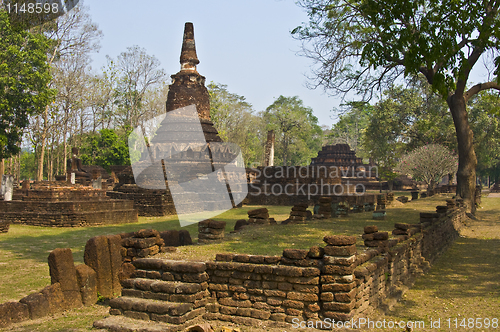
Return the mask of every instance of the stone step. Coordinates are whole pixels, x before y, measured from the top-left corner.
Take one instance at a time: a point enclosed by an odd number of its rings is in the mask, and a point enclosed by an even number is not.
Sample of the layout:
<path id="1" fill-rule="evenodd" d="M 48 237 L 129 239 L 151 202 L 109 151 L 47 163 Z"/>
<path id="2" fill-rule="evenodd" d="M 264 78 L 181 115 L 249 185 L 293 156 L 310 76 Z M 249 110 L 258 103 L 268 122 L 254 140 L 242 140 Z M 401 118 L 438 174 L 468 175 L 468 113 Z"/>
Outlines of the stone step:
<path id="1" fill-rule="evenodd" d="M 188 283 L 204 284 L 209 278 L 206 272 L 206 266 L 204 262 L 198 262 L 176 261 L 163 259 L 141 258 L 133 261 L 132 263 L 136 268 L 135 272 L 132 274 L 132 278 L 143 278 L 167 281 L 176 281 Z"/>
<path id="2" fill-rule="evenodd" d="M 198 293 L 207 289 L 203 283 L 190 283 L 178 281 L 165 281 L 156 279 L 142 278 L 134 278 L 132 279 L 126 279 L 121 282 L 122 288 L 127 289 L 136 289 L 146 291 L 150 291 L 158 293 L 175 294 L 194 294 Z"/>
<path id="3" fill-rule="evenodd" d="M 127 297 L 122 297 L 110 300 L 110 314 L 114 316 L 124 316 L 133 319 L 145 321 L 152 321 L 178 325 L 188 322 L 199 316 L 203 315 L 206 311 L 204 305 L 196 308 L 193 303 L 176 303 L 165 301 Z"/>
<path id="4" fill-rule="evenodd" d="M 173 302 L 178 303 L 192 303 L 195 308 L 202 306 L 207 303 L 210 293 L 208 290 L 208 284 L 205 282 L 199 284 L 169 281 L 163 281 L 155 279 L 139 278 L 122 280 L 122 296 Z"/>
<path id="5" fill-rule="evenodd" d="M 111 316 L 98 321 L 93 324 L 94 328 L 102 329 L 106 329 L 111 332 L 173 332 L 182 331 L 193 323 L 191 321 L 181 324 L 177 325 L 165 323 L 160 322 L 150 321 L 146 324 L 142 321 L 127 317 L 123 316 Z"/>

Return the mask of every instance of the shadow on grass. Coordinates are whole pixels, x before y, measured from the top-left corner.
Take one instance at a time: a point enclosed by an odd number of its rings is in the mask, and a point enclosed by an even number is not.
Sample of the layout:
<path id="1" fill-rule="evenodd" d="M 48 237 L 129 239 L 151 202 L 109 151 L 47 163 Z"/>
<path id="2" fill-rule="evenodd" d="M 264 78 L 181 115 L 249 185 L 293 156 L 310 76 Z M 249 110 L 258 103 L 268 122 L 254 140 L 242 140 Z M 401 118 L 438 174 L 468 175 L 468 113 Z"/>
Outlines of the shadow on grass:
<path id="1" fill-rule="evenodd" d="M 389 208 L 387 214 L 387 221 L 371 220 L 371 212 L 351 214 L 347 217 L 311 221 L 307 224 L 270 227 L 260 227 L 248 230 L 235 236 L 228 236 L 227 250 L 251 254 L 265 254 L 270 253 L 279 254 L 283 247 L 306 249 L 313 245 L 322 244 L 322 237 L 327 234 L 344 234 L 360 236 L 363 232 L 363 227 L 367 225 L 377 225 L 380 231 L 391 231 L 395 222 L 417 222 L 419 212 L 430 208 L 434 209 L 435 200 L 421 201 L 411 203 L 395 208 Z M 17 258 L 34 260 L 40 262 L 46 263 L 48 254 L 55 248 L 71 248 L 76 263 L 82 263 L 85 244 L 92 237 L 100 235 L 106 235 L 130 232 L 146 228 L 151 228 L 159 231 L 184 229 L 189 231 L 194 240 L 197 236 L 197 223 L 181 228 L 175 215 L 168 217 L 140 217 L 138 223 L 110 225 L 78 228 L 53 228 L 19 225 L 11 225 L 11 230 L 7 234 L 0 236 L 0 251 L 4 250 L 15 254 Z M 226 221 L 226 233 L 229 234 L 234 228 L 237 219 L 248 219 L 247 212 L 262 206 L 244 206 L 246 207 L 233 209 L 213 218 Z M 271 217 L 275 217 L 279 222 L 287 218 L 290 212 L 291 206 L 267 206 Z M 208 245 L 203 249 L 210 249 Z M 221 245 L 216 248 L 221 249 Z M 0 262 L 5 261 L 0 258 Z"/>
<path id="2" fill-rule="evenodd" d="M 92 237 L 102 235 L 108 235 L 132 232 L 142 229 L 154 229 L 159 231 L 184 229 L 190 232 L 192 238 L 196 238 L 198 231 L 197 224 L 181 227 L 176 216 L 169 216 L 165 217 L 140 217 L 139 222 L 135 223 L 120 224 L 73 228 L 56 228 L 12 224 L 10 228 L 9 233 L 0 235 L 0 251 L 6 251 L 15 254 L 15 259 L 29 259 L 46 263 L 49 252 L 57 248 L 71 248 L 76 263 L 83 263 L 83 254 L 86 242 Z M 247 211 L 259 207 L 257 206 L 248 206 L 248 207 L 232 209 L 212 219 L 223 220 L 227 222 L 226 231 L 228 233 L 232 230 L 237 219 L 247 219 Z M 281 213 L 286 210 L 289 211 L 291 207 L 270 207 L 274 212 Z M 7 262 L 9 261 L 0 258 L 0 262 Z"/>
<path id="3" fill-rule="evenodd" d="M 494 295 L 500 298 L 500 286 L 498 280 L 498 274 L 500 263 L 500 240 L 494 239 L 459 238 L 443 255 L 436 260 L 433 267 L 428 275 L 419 279 L 414 288 L 415 290 L 432 288 L 435 296 L 444 298 L 487 297 Z"/>

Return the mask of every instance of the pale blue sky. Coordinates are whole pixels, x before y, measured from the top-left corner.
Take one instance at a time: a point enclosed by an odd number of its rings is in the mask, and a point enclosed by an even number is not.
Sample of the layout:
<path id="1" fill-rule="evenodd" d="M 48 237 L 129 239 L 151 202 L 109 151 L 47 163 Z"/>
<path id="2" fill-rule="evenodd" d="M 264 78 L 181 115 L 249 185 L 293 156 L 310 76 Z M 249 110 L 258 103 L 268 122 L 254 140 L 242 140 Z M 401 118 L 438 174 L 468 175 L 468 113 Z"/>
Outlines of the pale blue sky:
<path id="1" fill-rule="evenodd" d="M 169 75 L 176 73 L 180 68 L 179 60 L 184 24 L 189 21 L 194 24 L 197 53 L 200 60 L 198 70 L 207 80 L 228 85 L 229 91 L 246 97 L 247 101 L 253 105 L 256 111 L 262 111 L 280 95 L 289 96 L 298 96 L 303 100 L 305 105 L 311 107 L 319 120 L 319 124 L 331 126 L 333 122 L 331 109 L 339 106 L 339 97 L 328 97 L 322 89 L 310 90 L 305 86 L 307 79 L 304 74 L 310 74 L 311 60 L 296 54 L 300 47 L 300 42 L 291 38 L 290 31 L 308 19 L 305 11 L 295 4 L 295 0 L 192 0 L 188 1 L 162 0 L 144 0 L 140 1 L 118 0 L 82 0 L 84 5 L 89 7 L 92 19 L 103 32 L 102 47 L 99 53 L 92 56 L 94 60 L 92 67 L 97 70 L 106 63 L 105 56 L 108 55 L 114 58 L 128 47 L 135 45 L 145 48 L 149 55 L 153 55 L 160 60 L 162 66 Z"/>
<path id="2" fill-rule="evenodd" d="M 328 97 L 321 88 L 312 91 L 305 86 L 307 81 L 306 75 L 311 74 L 312 60 L 297 55 L 301 44 L 292 38 L 290 31 L 308 19 L 305 11 L 292 0 L 146 0 L 139 1 L 121 0 L 81 0 L 85 6 L 89 7 L 91 17 L 103 32 L 102 47 L 99 53 L 93 55 L 93 66 L 96 70 L 106 63 L 106 54 L 114 58 L 129 47 L 135 45 L 145 48 L 147 53 L 158 58 L 168 75 L 174 74 L 180 70 L 179 59 L 185 22 L 193 22 L 195 31 L 195 40 L 200 63 L 197 70 L 208 80 L 228 85 L 229 91 L 244 96 L 256 111 L 262 111 L 280 95 L 289 96 L 299 96 L 306 106 L 311 107 L 319 120 L 319 124 L 330 126 L 337 120 L 331 110 L 340 105 L 340 97 Z M 481 62 L 477 64 L 469 83 L 485 81 L 486 72 Z"/>

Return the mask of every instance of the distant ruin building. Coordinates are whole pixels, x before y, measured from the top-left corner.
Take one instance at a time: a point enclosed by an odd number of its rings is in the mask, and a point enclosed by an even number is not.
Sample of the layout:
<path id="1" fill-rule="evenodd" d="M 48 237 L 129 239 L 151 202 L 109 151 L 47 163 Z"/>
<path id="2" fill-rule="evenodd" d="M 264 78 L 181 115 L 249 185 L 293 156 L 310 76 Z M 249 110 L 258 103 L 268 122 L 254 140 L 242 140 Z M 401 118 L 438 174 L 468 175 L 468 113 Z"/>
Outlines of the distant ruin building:
<path id="1" fill-rule="evenodd" d="M 347 201 L 354 205 L 360 205 L 374 202 L 375 196 L 371 194 L 363 194 L 365 189 L 380 189 L 380 183 L 376 178 L 378 174 L 376 166 L 363 164 L 362 158 L 357 158 L 355 152 L 351 150 L 348 144 L 337 144 L 323 147 L 308 166 L 273 166 L 267 165 L 267 155 L 265 165 L 247 170 L 249 181 L 249 193 L 246 200 L 246 204 L 261 205 L 292 205 L 303 202 L 317 203 L 320 197 L 330 196 L 333 202 L 343 202 Z"/>
<path id="2" fill-rule="evenodd" d="M 74 227 L 138 222 L 138 212 L 133 206 L 133 202 L 128 200 L 115 200 L 106 196 L 106 190 L 111 179 L 101 166 L 84 166 L 78 156 L 78 148 L 74 147 L 72 151 L 72 157 L 67 160 L 68 171 L 66 175 L 57 177 L 57 181 L 37 181 L 32 183 L 28 180 L 23 181 L 22 188 L 15 188 L 13 197 L 11 201 L 0 201 L 0 220 L 15 224 L 56 227 Z"/>
<path id="3" fill-rule="evenodd" d="M 170 185 L 177 186 L 190 180 L 196 180 L 202 174 L 207 174 L 222 167 L 231 155 L 220 138 L 210 118 L 210 103 L 208 90 L 205 86 L 205 77 L 199 74 L 196 67 L 200 62 L 196 53 L 193 24 L 188 22 L 185 26 L 180 59 L 181 68 L 179 72 L 171 76 L 173 82 L 169 87 L 166 104 L 166 116 L 158 126 L 154 136 L 149 145 L 142 153 L 140 164 L 146 165 L 140 174 L 136 174 L 136 164 L 121 170 L 115 174 L 120 183 L 108 195 L 114 198 L 133 199 L 140 216 L 158 216 L 179 214 L 180 210 L 186 210 L 191 207 L 196 208 L 197 204 L 187 189 L 185 201 L 174 206 Z M 181 116 L 179 111 L 193 106 L 196 106 L 197 119 Z M 214 188 L 206 188 L 206 193 L 200 184 L 204 199 L 214 196 L 211 205 L 219 204 L 217 197 L 212 192 Z M 203 138 L 201 140 L 196 130 L 198 120 L 201 125 Z M 162 160 L 164 171 L 158 172 L 158 160 Z M 174 117 L 176 123 L 171 123 Z"/>
<path id="4" fill-rule="evenodd" d="M 363 162 L 361 158 L 356 157 L 355 151 L 351 150 L 350 146 L 347 144 L 337 144 L 335 145 L 331 145 L 323 146 L 321 151 L 318 152 L 318 156 L 311 159 L 311 165 L 318 166 L 333 166 L 345 168 L 346 167 L 356 167 L 363 166 Z"/>

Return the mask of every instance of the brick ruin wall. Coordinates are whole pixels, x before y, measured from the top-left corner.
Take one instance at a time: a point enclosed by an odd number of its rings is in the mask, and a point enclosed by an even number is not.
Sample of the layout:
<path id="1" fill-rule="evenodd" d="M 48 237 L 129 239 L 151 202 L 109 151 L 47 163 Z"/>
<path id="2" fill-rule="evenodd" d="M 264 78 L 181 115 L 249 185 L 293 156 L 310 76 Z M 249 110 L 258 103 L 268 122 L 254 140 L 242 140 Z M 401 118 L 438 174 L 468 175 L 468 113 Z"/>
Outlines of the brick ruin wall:
<path id="1" fill-rule="evenodd" d="M 402 286 L 411 286 L 416 276 L 429 269 L 431 263 L 445 250 L 450 246 L 457 237 L 466 211 L 462 208 L 421 224 L 423 229 L 407 239 L 387 241 L 386 246 L 361 250 L 352 244 L 341 236 L 335 237 L 324 248 L 314 247 L 309 250 L 285 249 L 282 256 L 261 256 L 230 254 L 218 254 L 215 262 L 206 262 L 206 271 L 210 277 L 208 281 L 208 288 L 215 301 L 207 305 L 205 319 L 215 319 L 253 326 L 261 324 L 260 320 L 274 321 L 278 324 L 310 321 L 317 325 L 326 318 L 342 321 L 363 317 L 384 303 L 386 299 L 400 295 Z"/>
<path id="2" fill-rule="evenodd" d="M 113 191 L 109 191 L 105 194 L 112 199 L 121 200 L 129 200 L 134 201 L 134 208 L 138 210 L 138 216 L 159 216 L 176 215 L 175 205 L 171 196 L 166 190 L 151 190 L 139 188 L 135 185 L 122 185 L 116 187 Z"/>
<path id="3" fill-rule="evenodd" d="M 416 276 L 422 274 L 439 255 L 450 246 L 457 237 L 465 216 L 465 208 L 461 206 L 445 210 L 441 206 L 438 213 L 421 213 L 420 224 L 399 224 L 392 234 L 398 234 L 403 226 L 408 228 L 407 235 L 399 235 L 384 241 L 380 247 L 356 247 L 357 238 L 353 236 L 325 236 L 326 247 L 314 246 L 308 250 L 294 249 L 285 249 L 282 256 L 247 255 L 243 254 L 217 254 L 215 261 L 200 262 L 166 261 L 160 264 L 158 259 L 142 258 L 157 252 L 164 244 L 160 233 L 153 230 L 143 230 L 135 233 L 93 238 L 87 242 L 85 264 L 73 268 L 71 253 L 61 252 L 57 255 L 67 256 L 61 263 L 54 258 L 51 267 L 52 285 L 38 293 L 31 294 L 19 302 L 0 303 L 0 311 L 9 321 L 0 321 L 0 325 L 42 316 L 50 313 L 52 307 L 58 310 L 95 302 L 97 290 L 109 298 L 120 294 L 121 287 L 142 298 L 155 298 L 155 289 L 133 281 L 147 278 L 165 280 L 177 280 L 174 271 L 186 269 L 186 264 L 196 264 L 196 276 L 203 276 L 203 280 L 188 280 L 200 284 L 200 296 L 192 296 L 196 308 L 182 319 L 201 314 L 205 319 L 226 321 L 247 325 L 285 326 L 306 321 L 315 326 L 320 326 L 328 319 L 347 321 L 353 318 L 364 317 L 391 298 L 400 296 L 405 286 L 411 286 Z M 139 313 L 130 312 L 131 317 L 145 316 L 145 312 Z M 134 248 L 134 257 L 129 257 L 131 250 L 124 247 Z M 182 281 L 185 276 L 181 273 L 178 278 Z M 171 271 L 163 269 L 166 263 Z M 110 314 L 118 314 L 118 309 Z M 90 283 L 92 290 L 86 288 Z"/>
<path id="4" fill-rule="evenodd" d="M 356 188 L 354 183 L 342 183 L 339 173 L 332 174 L 325 166 L 270 166 L 253 168 L 247 169 L 248 191 L 248 195 L 242 203 L 252 205 L 293 205 L 306 202 L 314 204 L 320 196 L 341 196 L 346 197 L 348 194 L 353 196 L 360 197 L 355 195 Z"/>
<path id="5" fill-rule="evenodd" d="M 16 200 L 8 201 L 0 201 L 0 218 L 4 221 L 14 224 L 21 224 L 38 226 L 69 227 L 138 222 L 138 214 L 134 207 L 134 201 L 108 199 L 105 190 L 97 190 L 80 187 L 75 189 L 57 188 L 50 190 L 38 190 L 34 189 L 26 190 L 20 189 L 16 190 Z"/>
<path id="6" fill-rule="evenodd" d="M 73 254 L 69 248 L 56 248 L 49 254 L 48 261 L 51 280 L 51 284 L 40 291 L 29 294 L 20 300 L 0 303 L 0 328 L 8 327 L 12 324 L 32 319 L 36 319 L 62 312 L 69 309 L 93 305 L 98 301 L 98 294 L 106 298 L 113 298 L 120 295 L 122 291 L 121 281 L 128 279 L 135 268 L 130 262 L 163 251 L 167 251 L 173 247 L 192 244 L 190 234 L 184 230 L 178 231 L 174 230 L 159 232 L 155 230 L 140 230 L 136 232 L 98 236 L 88 239 L 84 253 L 84 264 L 74 265 Z"/>
<path id="7" fill-rule="evenodd" d="M 102 201 L 96 200 L 97 201 L 57 202 L 23 201 L 11 201 L 4 204 L 0 203 L 0 208 L 2 208 L 2 219 L 8 221 L 13 224 L 21 224 L 38 226 L 69 227 L 124 223 L 125 222 L 137 222 L 137 210 L 133 210 L 133 201 L 117 200 Z"/>
<path id="8" fill-rule="evenodd" d="M 218 254 L 215 261 L 195 262 L 197 277 L 204 276 L 200 284 L 205 295 L 199 299 L 193 296 L 194 314 L 199 314 L 201 303 L 205 303 L 203 318 L 207 320 L 218 320 L 253 326 L 277 326 L 284 327 L 301 322 L 321 327 L 327 319 L 341 321 L 364 317 L 390 299 L 399 297 L 406 286 L 411 286 L 415 278 L 429 268 L 431 263 L 457 238 L 466 210 L 461 206 L 441 213 L 422 213 L 420 223 L 412 224 L 399 224 L 394 233 L 401 233 L 401 227 L 407 227 L 405 234 L 381 241 L 378 247 L 356 247 L 357 238 L 353 236 L 326 236 L 324 241 L 328 244 L 324 247 L 314 246 L 308 250 L 294 249 L 285 249 L 282 256 L 247 255 L 243 254 Z M 144 299 L 158 299 L 166 296 L 154 287 L 159 280 L 183 280 L 183 273 L 173 279 L 170 269 L 180 269 L 187 263 L 144 258 L 134 262 L 136 269 L 126 283 L 128 288 L 126 295 Z M 145 311 L 126 311 L 113 309 L 110 314 L 156 320 L 161 318 Z M 208 298 L 205 291 L 210 292 Z"/>

